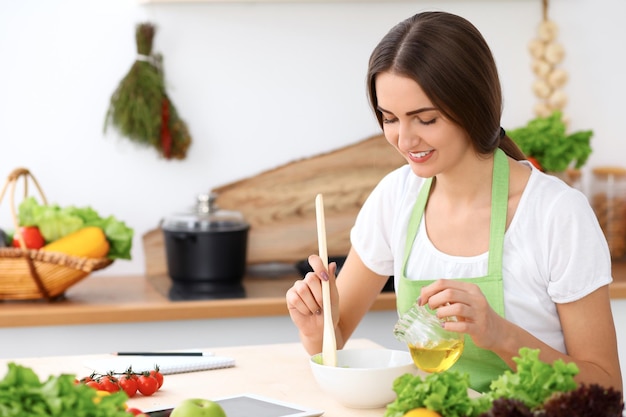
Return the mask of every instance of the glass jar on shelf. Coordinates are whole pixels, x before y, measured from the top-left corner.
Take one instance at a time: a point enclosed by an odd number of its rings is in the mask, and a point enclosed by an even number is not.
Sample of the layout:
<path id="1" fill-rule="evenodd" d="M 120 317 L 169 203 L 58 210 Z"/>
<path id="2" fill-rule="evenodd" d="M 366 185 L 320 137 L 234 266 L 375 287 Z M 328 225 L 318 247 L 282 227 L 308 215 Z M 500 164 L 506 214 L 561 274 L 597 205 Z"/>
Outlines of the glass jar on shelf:
<path id="1" fill-rule="evenodd" d="M 607 240 L 612 259 L 622 259 L 626 254 L 626 168 L 610 166 L 602 166 L 593 169 L 590 187 L 590 202 Z"/>

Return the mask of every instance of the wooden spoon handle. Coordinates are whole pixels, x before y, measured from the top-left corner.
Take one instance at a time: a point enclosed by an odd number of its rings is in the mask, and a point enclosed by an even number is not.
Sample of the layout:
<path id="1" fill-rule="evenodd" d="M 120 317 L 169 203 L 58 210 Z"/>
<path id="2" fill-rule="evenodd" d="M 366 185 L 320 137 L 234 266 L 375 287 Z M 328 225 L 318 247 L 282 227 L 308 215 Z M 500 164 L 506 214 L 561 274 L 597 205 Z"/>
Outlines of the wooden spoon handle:
<path id="1" fill-rule="evenodd" d="M 323 364 L 329 366 L 337 366 L 336 339 L 332 316 L 329 282 L 322 280 L 323 319 L 324 319 L 323 337 L 322 356 Z M 319 255 L 323 262 L 325 268 L 328 272 L 328 260 L 323 198 L 322 194 L 316 195 L 316 211 L 317 227 Z"/>

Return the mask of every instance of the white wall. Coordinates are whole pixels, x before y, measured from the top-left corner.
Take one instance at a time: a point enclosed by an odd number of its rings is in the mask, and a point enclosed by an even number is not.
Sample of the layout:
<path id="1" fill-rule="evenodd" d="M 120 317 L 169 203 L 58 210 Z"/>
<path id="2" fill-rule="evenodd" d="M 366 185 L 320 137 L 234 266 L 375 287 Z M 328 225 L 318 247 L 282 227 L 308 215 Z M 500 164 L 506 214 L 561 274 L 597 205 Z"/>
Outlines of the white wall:
<path id="1" fill-rule="evenodd" d="M 392 25 L 420 10 L 439 9 L 461 14 L 475 23 L 490 43 L 500 68 L 506 103 L 503 126 L 517 127 L 533 117 L 532 75 L 527 47 L 541 18 L 540 0 L 472 0 L 380 2 L 280 3 L 209 3 L 141 4 L 136 0 L 7 0 L 0 3 L 0 179 L 17 166 L 27 166 L 39 179 L 49 200 L 62 205 L 90 205 L 104 215 L 114 214 L 136 230 L 132 261 L 120 261 L 99 274 L 144 273 L 141 235 L 156 226 L 162 217 L 187 208 L 199 192 L 256 174 L 294 160 L 324 152 L 361 140 L 379 132 L 366 102 L 364 83 L 367 59 L 372 48 Z M 572 117 L 572 129 L 594 129 L 593 154 L 589 165 L 623 163 L 626 145 L 622 137 L 625 87 L 622 74 L 626 61 L 626 3 L 622 0 L 551 0 L 550 15 L 561 28 L 559 38 L 568 52 L 563 66 L 572 76 L 565 89 L 571 98 L 565 112 Z M 193 144 L 185 161 L 160 160 L 152 149 L 137 148 L 113 132 L 104 135 L 102 129 L 110 95 L 130 67 L 135 56 L 134 25 L 147 19 L 158 25 L 154 49 L 164 55 L 169 94 L 192 132 Z M 0 205 L 0 227 L 11 228 L 7 197 Z"/>

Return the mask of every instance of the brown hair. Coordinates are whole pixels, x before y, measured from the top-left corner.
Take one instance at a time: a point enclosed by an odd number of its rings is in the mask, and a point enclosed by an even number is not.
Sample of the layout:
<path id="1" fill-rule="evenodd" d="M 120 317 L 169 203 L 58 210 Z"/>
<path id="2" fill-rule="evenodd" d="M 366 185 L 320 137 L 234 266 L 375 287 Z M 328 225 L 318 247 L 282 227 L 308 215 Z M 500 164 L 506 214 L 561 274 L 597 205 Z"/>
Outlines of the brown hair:
<path id="1" fill-rule="evenodd" d="M 480 154 L 491 154 L 499 146 L 511 157 L 517 160 L 525 159 L 523 152 L 506 134 L 501 135 L 502 95 L 496 64 L 489 47 L 480 32 L 467 20 L 459 16 L 443 12 L 422 12 L 399 23 L 386 34 L 371 54 L 367 77 L 369 101 L 382 128 L 382 115 L 378 108 L 375 86 L 376 76 L 383 72 L 391 72 L 414 79 L 437 108 L 449 119 L 467 131 L 471 139 L 474 149 Z"/>

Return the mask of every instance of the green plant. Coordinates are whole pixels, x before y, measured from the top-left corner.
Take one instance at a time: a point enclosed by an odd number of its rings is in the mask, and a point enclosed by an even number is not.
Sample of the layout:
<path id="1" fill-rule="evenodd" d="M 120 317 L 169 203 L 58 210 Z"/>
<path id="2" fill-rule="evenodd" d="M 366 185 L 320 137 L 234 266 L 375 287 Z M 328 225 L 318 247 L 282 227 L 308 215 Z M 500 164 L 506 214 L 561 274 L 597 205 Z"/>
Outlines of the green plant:
<path id="1" fill-rule="evenodd" d="M 556 111 L 547 117 L 538 117 L 528 122 L 526 126 L 507 131 L 508 136 L 516 143 L 527 156 L 535 159 L 544 171 L 551 172 L 562 172 L 571 166 L 578 169 L 584 165 L 592 151 L 590 141 L 593 134 L 593 130 L 578 131 L 567 135 L 565 124 L 562 119 L 561 111 Z"/>

